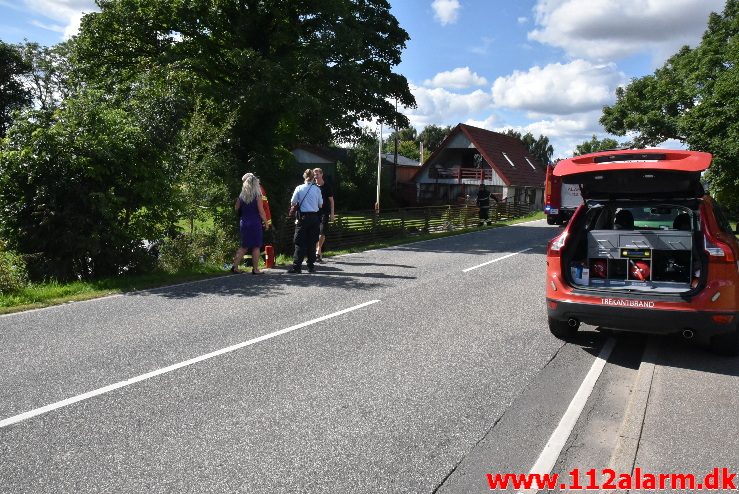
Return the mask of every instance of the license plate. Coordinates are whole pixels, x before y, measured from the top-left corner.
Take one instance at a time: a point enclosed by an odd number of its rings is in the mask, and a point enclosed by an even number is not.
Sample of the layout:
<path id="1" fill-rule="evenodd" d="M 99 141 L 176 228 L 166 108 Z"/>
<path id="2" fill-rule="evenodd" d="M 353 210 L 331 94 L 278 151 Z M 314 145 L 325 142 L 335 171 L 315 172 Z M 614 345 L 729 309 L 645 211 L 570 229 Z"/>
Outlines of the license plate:
<path id="1" fill-rule="evenodd" d="M 558 209 L 552 208 L 551 210 L 550 208 L 549 214 L 556 215 L 554 214 L 558 214 L 559 210 Z"/>

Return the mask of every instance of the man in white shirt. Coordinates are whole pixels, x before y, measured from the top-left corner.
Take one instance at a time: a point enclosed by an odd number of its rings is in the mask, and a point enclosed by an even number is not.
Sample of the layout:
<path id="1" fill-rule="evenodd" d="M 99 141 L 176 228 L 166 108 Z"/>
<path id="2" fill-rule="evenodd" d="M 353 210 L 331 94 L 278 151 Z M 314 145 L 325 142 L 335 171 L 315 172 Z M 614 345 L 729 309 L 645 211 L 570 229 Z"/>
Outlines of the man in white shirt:
<path id="1" fill-rule="evenodd" d="M 314 172 L 310 169 L 306 169 L 303 175 L 305 180 L 304 184 L 297 186 L 294 191 L 291 200 L 291 205 L 296 211 L 296 227 L 294 237 L 295 248 L 292 267 L 287 272 L 292 273 L 302 273 L 302 261 L 307 257 L 308 273 L 314 273 L 316 257 L 315 248 L 319 238 L 320 230 L 320 212 L 323 202 L 320 188 L 314 183 Z"/>

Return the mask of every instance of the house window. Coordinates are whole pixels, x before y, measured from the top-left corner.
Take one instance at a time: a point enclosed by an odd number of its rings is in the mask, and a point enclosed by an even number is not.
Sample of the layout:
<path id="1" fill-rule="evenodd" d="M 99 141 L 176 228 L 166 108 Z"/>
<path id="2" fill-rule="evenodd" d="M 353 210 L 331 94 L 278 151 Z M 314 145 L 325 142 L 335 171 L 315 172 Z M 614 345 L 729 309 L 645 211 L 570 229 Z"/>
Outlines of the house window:
<path id="1" fill-rule="evenodd" d="M 525 157 L 525 159 L 532 168 L 532 169 L 536 170 L 536 168 L 528 158 L 529 157 Z"/>
<path id="2" fill-rule="evenodd" d="M 512 167 L 515 167 L 514 163 L 511 160 L 505 152 L 502 152 L 502 154 L 507 161 L 509 162 Z"/>

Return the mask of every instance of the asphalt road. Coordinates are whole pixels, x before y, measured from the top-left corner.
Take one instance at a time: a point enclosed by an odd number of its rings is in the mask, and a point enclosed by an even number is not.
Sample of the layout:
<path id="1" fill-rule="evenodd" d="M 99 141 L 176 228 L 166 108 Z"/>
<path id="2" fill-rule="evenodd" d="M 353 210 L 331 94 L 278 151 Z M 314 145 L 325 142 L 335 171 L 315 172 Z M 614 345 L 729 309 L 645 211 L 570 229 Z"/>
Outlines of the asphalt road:
<path id="1" fill-rule="evenodd" d="M 547 331 L 543 292 L 545 243 L 557 230 L 537 222 L 330 259 L 315 275 L 290 275 L 276 269 L 263 276 L 239 275 L 0 317 L 0 425 L 0 489 L 0 493 L 43 492 L 487 492 L 486 472 L 529 472 L 609 336 L 586 327 L 579 338 L 565 345 Z M 609 464 L 641 361 L 644 338 L 620 336 L 554 470 L 566 473 L 573 465 L 594 467 Z M 699 432 L 712 448 L 738 432 L 735 421 L 721 434 L 705 434 L 717 420 L 728 420 L 737 409 L 737 360 L 715 361 L 703 351 L 673 343 L 649 382 L 654 395 L 643 420 L 644 431 L 661 431 L 679 416 L 671 382 L 678 368 L 688 407 L 717 371 L 720 375 L 722 407 Z M 646 437 L 635 461 L 653 468 L 693 466 L 663 452 L 663 432 Z M 707 452 L 694 466 L 702 468 L 719 460 Z M 720 458 L 737 466 L 736 449 Z M 693 360 L 687 371 L 671 359 Z"/>

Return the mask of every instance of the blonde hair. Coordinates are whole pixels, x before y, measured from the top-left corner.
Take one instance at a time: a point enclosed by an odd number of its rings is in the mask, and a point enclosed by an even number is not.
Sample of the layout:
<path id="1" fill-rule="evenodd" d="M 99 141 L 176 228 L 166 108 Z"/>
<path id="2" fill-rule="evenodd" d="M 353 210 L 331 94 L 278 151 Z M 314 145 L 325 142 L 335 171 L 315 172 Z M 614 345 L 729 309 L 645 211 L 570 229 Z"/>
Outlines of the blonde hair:
<path id="1" fill-rule="evenodd" d="M 313 181 L 312 180 L 314 179 L 314 173 L 312 169 L 309 168 L 305 170 L 303 175 L 304 179 Z"/>
<path id="2" fill-rule="evenodd" d="M 246 173 L 242 178 L 242 189 L 239 195 L 243 202 L 248 204 L 259 197 L 260 193 L 260 183 L 258 178 L 254 174 L 250 173 Z"/>

